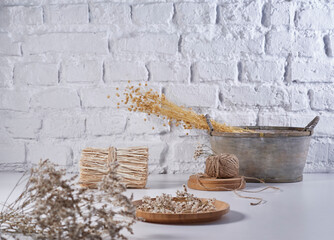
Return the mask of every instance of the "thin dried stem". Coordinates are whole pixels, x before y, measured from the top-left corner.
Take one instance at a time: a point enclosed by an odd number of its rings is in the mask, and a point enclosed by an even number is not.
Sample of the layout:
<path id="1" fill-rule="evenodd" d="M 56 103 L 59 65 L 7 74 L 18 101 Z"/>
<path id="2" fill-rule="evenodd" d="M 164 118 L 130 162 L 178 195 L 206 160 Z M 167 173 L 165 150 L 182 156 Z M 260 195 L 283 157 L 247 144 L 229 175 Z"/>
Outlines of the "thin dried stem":
<path id="1" fill-rule="evenodd" d="M 7 197 L 5 201 L 2 205 L 3 205 L 1 212 L 3 212 L 5 205 L 6 207 L 7 202 L 14 191 L 17 187 L 18 186 L 20 185 L 21 181 L 27 173 L 27 171 L 23 173 L 23 174 L 17 182 L 14 187 L 11 191 L 9 195 Z"/>

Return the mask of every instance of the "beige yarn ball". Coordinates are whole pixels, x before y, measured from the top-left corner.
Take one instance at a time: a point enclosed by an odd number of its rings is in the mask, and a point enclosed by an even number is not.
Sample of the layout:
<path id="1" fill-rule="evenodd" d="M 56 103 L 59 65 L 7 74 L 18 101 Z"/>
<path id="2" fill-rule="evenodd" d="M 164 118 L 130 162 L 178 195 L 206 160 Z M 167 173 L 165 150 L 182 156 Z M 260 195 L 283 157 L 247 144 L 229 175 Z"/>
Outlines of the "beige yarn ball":
<path id="1" fill-rule="evenodd" d="M 222 153 L 223 154 L 210 156 L 206 159 L 206 167 L 205 172 L 208 176 L 212 177 L 223 178 L 228 178 L 237 177 L 239 174 L 239 161 L 237 157 L 234 154 Z"/>

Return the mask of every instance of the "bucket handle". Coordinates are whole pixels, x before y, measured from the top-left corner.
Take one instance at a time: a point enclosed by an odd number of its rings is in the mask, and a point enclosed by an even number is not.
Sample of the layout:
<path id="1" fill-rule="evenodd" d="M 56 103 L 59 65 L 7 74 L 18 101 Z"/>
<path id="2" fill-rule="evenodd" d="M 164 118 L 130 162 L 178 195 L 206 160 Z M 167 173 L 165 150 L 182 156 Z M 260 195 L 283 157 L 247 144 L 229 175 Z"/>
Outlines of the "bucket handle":
<path id="1" fill-rule="evenodd" d="M 212 132 L 214 131 L 210 118 L 210 116 L 211 115 L 207 114 L 205 116 L 207 124 L 208 124 L 210 131 L 210 136 L 212 136 Z"/>
<path id="2" fill-rule="evenodd" d="M 320 118 L 321 117 L 317 116 L 304 128 L 304 131 L 310 131 L 311 135 L 313 134 L 313 131 L 316 126 L 318 123 L 320 119 Z"/>

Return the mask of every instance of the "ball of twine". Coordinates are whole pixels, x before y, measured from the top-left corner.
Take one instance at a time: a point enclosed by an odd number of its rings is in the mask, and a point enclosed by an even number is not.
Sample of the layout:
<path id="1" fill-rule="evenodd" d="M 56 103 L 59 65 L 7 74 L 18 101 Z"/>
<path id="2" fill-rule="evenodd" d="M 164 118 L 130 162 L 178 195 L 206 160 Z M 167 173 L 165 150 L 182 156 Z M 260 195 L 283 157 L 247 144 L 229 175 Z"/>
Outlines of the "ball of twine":
<path id="1" fill-rule="evenodd" d="M 234 155 L 233 154 L 221 153 L 223 154 L 210 156 L 206 159 L 206 167 L 205 172 L 208 176 L 212 177 L 223 178 L 228 178 L 237 177 L 239 174 L 239 162 L 238 158 Z"/>

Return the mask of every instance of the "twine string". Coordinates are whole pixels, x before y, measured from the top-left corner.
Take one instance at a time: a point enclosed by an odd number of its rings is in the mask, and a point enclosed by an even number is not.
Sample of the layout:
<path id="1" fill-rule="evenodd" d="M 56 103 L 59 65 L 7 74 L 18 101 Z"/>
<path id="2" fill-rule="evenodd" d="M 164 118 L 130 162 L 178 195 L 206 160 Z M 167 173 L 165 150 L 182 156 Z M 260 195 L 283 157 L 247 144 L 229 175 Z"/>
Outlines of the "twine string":
<path id="1" fill-rule="evenodd" d="M 108 169 L 112 167 L 110 166 L 115 162 L 117 161 L 117 149 L 114 147 L 109 147 L 108 150 L 107 163 L 107 167 Z"/>
<path id="2" fill-rule="evenodd" d="M 108 150 L 108 155 L 107 162 L 109 166 L 112 163 L 117 161 L 117 149 L 114 147 L 109 147 Z"/>
<path id="3" fill-rule="evenodd" d="M 253 206 L 258 205 L 266 201 L 262 198 L 258 197 L 244 196 L 239 193 L 240 192 L 253 193 L 257 193 L 270 189 L 280 190 L 280 188 L 272 186 L 267 186 L 259 190 L 242 190 L 242 189 L 245 183 L 246 185 L 246 180 L 244 179 L 249 179 L 256 180 L 263 184 L 266 184 L 263 180 L 258 178 L 252 177 L 241 176 L 240 179 L 241 177 L 240 185 L 236 188 L 235 189 L 223 187 L 223 186 L 211 188 L 210 189 L 205 186 L 201 181 L 200 178 L 207 177 L 209 177 L 205 174 L 200 173 L 195 175 L 198 183 L 204 188 L 207 190 L 218 190 L 216 191 L 222 190 L 233 191 L 237 196 L 241 198 L 257 200 L 257 202 L 252 202 L 249 204 Z"/>
<path id="4" fill-rule="evenodd" d="M 107 161 L 108 167 L 112 161 L 112 158 L 111 160 L 112 157 L 111 151 L 112 153 L 112 147 L 110 147 L 109 146 L 108 151 Z"/>
<path id="5" fill-rule="evenodd" d="M 211 177 L 224 178 L 235 177 L 239 175 L 239 161 L 235 155 L 231 154 L 221 153 L 223 154 L 209 156 L 206 160 L 206 164 L 205 171 L 206 174 Z"/>

